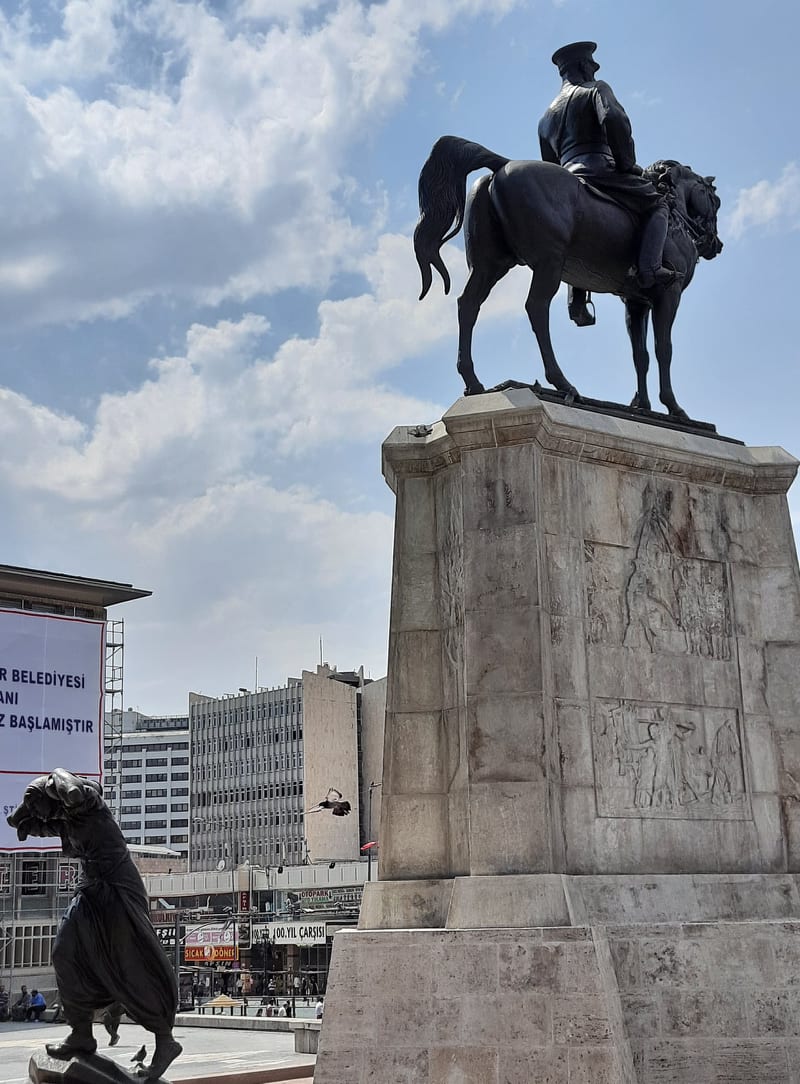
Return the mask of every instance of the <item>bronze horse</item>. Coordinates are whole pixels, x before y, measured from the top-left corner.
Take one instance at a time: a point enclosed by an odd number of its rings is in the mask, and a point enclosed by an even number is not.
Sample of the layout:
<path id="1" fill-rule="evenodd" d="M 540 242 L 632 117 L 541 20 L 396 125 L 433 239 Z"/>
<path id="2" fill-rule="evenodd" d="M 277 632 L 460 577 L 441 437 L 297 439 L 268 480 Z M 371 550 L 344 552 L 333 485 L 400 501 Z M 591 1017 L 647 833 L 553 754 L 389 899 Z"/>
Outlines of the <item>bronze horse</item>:
<path id="1" fill-rule="evenodd" d="M 622 297 L 637 376 L 637 392 L 630 406 L 649 410 L 647 328 L 651 309 L 660 381 L 660 399 L 670 415 L 687 419 L 670 386 L 671 330 L 683 290 L 690 284 L 698 258 L 713 259 L 723 248 L 717 233 L 718 200 L 712 177 L 702 177 L 672 159 L 658 162 L 643 172 L 668 196 L 670 223 L 663 262 L 678 273 L 673 284 L 643 290 L 635 277 L 638 225 L 626 210 L 560 166 L 540 161 L 512 161 L 464 139 L 447 135 L 436 141 L 419 177 L 420 216 L 414 235 L 415 252 L 422 276 L 422 300 L 432 284 L 432 266 L 438 270 L 449 293 L 450 279 L 439 250 L 464 224 L 466 256 L 470 274 L 458 304 L 459 337 L 458 370 L 465 382 L 465 394 L 480 394 L 485 390 L 475 373 L 471 352 L 472 334 L 481 306 L 497 282 L 515 265 L 526 265 L 534 272 L 525 307 L 540 349 L 547 381 L 565 394 L 568 403 L 580 397 L 557 363 L 549 331 L 549 306 L 562 281 L 580 288 Z M 481 167 L 492 172 L 478 179 L 467 196 L 466 175 Z"/>

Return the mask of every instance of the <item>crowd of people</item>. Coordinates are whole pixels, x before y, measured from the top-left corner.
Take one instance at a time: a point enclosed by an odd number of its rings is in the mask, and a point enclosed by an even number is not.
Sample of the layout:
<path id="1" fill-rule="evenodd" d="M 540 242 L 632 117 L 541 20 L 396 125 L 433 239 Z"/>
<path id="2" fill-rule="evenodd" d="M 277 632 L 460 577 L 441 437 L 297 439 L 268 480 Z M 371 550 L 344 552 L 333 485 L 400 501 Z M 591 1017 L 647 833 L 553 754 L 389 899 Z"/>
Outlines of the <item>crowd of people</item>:
<path id="1" fill-rule="evenodd" d="M 255 1016 L 290 1018 L 295 1015 L 292 1003 L 288 999 L 279 1005 L 277 999 L 268 995 L 263 995 L 260 1004 Z M 315 1007 L 315 1019 L 323 1019 L 324 1003 L 322 996 L 317 996 Z"/>
<path id="2" fill-rule="evenodd" d="M 35 988 L 29 992 L 27 986 L 22 985 L 18 999 L 11 1004 L 9 993 L 0 981 L 0 1022 L 9 1020 L 19 1022 L 40 1022 L 42 1014 L 47 1007 L 47 1002 L 43 994 Z M 267 983 L 256 1016 L 291 1018 L 295 1015 L 292 1000 L 287 999 L 280 1003 L 275 995 L 276 987 L 275 979 L 271 978 Z M 318 991 L 316 980 L 301 979 L 297 975 L 292 985 L 296 999 L 303 998 L 308 1004 L 315 999 L 315 1019 L 322 1019 L 324 1010 L 324 998 Z M 194 985 L 195 1005 L 210 995 L 210 989 L 198 982 Z M 56 1019 L 60 1018 L 57 1012 Z"/>
<path id="3" fill-rule="evenodd" d="M 27 986 L 22 985 L 18 999 L 10 1004 L 10 996 L 3 983 L 0 983 L 0 1021 L 10 1020 L 18 1022 L 39 1022 L 42 1014 L 47 1007 L 46 999 L 42 993 L 35 988 L 28 992 Z"/>

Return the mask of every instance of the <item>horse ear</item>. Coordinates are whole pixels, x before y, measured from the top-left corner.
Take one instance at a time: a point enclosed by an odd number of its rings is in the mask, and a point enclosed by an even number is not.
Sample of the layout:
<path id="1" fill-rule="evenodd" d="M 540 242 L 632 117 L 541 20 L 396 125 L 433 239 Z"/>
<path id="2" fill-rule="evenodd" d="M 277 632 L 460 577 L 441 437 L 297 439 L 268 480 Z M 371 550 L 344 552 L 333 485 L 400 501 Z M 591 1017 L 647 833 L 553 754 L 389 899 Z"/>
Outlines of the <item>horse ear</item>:
<path id="1" fill-rule="evenodd" d="M 681 172 L 682 168 L 680 164 L 671 160 L 668 160 L 658 163 L 659 168 L 658 183 L 669 186 L 674 189 L 677 185 Z"/>
<path id="2" fill-rule="evenodd" d="M 715 177 L 713 176 L 707 176 L 703 179 L 710 185 L 713 186 L 715 181 Z"/>

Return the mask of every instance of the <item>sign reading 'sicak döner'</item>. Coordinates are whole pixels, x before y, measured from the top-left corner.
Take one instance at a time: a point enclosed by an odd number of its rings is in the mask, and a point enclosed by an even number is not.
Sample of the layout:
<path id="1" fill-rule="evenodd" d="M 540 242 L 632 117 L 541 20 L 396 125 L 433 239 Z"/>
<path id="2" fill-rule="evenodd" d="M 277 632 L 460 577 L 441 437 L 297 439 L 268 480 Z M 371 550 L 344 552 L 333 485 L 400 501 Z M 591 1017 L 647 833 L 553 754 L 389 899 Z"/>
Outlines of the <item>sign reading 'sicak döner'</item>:
<path id="1" fill-rule="evenodd" d="M 78 774 L 100 778 L 102 773 L 104 636 L 105 622 L 0 608 L 0 849 L 58 849 L 60 842 L 36 839 L 20 844 L 15 833 L 6 823 L 6 817 L 19 803 L 30 780 L 59 766 Z"/>

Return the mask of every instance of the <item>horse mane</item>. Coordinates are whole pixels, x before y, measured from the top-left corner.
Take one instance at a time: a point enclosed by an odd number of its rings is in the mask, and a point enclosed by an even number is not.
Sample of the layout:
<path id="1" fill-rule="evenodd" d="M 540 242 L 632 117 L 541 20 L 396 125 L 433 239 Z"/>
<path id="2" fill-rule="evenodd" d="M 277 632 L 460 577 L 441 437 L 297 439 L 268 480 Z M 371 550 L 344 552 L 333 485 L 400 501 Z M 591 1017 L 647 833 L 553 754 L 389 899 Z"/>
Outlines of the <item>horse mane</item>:
<path id="1" fill-rule="evenodd" d="M 715 209 L 719 210 L 720 200 L 716 193 L 713 176 L 701 177 L 691 167 L 672 159 L 663 159 L 655 162 L 643 170 L 643 176 L 652 183 L 661 194 L 665 197 L 669 212 L 670 229 L 686 234 L 693 242 L 697 251 L 711 258 L 704 250 L 707 246 L 707 242 L 716 238 L 716 222 L 712 222 L 705 217 L 693 216 L 685 211 L 681 212 L 678 205 L 678 188 L 680 181 L 692 178 L 706 186 Z"/>
<path id="2" fill-rule="evenodd" d="M 661 192 L 669 196 L 676 189 L 677 172 L 688 169 L 691 173 L 691 168 L 684 165 L 676 160 L 664 159 L 654 162 L 643 170 L 643 176 L 652 183 Z"/>

